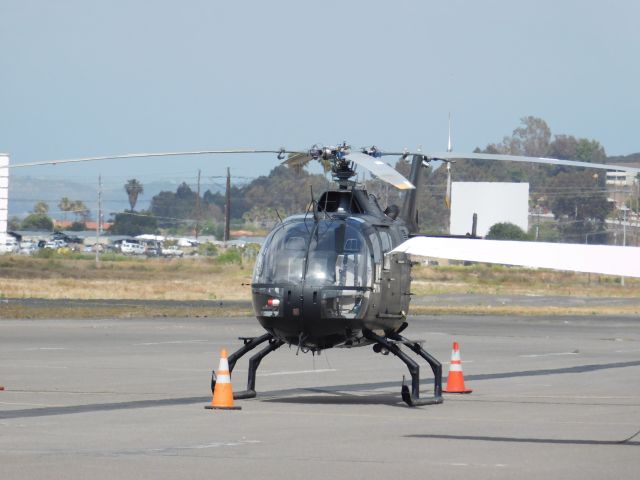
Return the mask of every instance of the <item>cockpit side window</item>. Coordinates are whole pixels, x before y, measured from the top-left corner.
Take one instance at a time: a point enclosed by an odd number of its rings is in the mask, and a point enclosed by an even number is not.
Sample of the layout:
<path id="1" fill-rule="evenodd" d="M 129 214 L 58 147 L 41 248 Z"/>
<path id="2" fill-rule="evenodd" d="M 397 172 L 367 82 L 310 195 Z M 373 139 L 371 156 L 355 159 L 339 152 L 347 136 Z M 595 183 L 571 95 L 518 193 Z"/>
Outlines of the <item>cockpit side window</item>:
<path id="1" fill-rule="evenodd" d="M 378 231 L 380 238 L 382 246 L 382 253 L 386 253 L 393 249 L 392 248 L 392 240 L 387 228 L 380 228 Z"/>
<path id="2" fill-rule="evenodd" d="M 391 236 L 387 228 L 381 228 L 377 231 L 381 241 L 382 250 L 384 258 L 383 259 L 383 268 L 386 270 L 390 269 L 390 256 L 387 254 L 393 249 L 393 245 Z"/>
<path id="3" fill-rule="evenodd" d="M 376 231 L 371 231 L 369 234 L 369 240 L 370 240 L 373 252 L 374 261 L 377 263 L 381 262 L 382 258 L 382 250 L 380 241 Z"/>
<path id="4" fill-rule="evenodd" d="M 378 235 L 376 230 L 372 229 L 369 231 L 368 238 L 370 243 L 373 256 L 373 265 L 375 269 L 373 275 L 375 276 L 374 280 L 377 284 L 380 280 L 381 276 L 381 267 L 383 256 L 380 239 Z"/>

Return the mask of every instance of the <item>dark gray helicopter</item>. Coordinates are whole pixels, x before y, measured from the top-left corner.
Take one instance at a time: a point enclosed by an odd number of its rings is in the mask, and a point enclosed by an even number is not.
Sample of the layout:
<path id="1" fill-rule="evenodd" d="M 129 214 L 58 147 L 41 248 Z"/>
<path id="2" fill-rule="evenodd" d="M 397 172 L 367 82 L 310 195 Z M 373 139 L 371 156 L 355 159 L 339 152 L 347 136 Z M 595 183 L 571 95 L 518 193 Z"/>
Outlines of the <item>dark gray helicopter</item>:
<path id="1" fill-rule="evenodd" d="M 312 147 L 309 151 L 268 150 L 216 150 L 188 152 L 148 153 L 37 162 L 10 166 L 14 168 L 42 165 L 131 158 L 191 155 L 273 153 L 290 165 L 301 166 L 312 160 L 329 162 L 337 188 L 323 193 L 305 214 L 289 217 L 271 231 L 257 257 L 251 285 L 254 312 L 267 333 L 257 337 L 241 337 L 245 344 L 228 358 L 230 372 L 241 357 L 262 344 L 267 344 L 249 360 L 247 390 L 233 394 L 235 398 L 251 398 L 256 396 L 255 386 L 257 370 L 263 358 L 285 344 L 297 346 L 299 351 L 317 353 L 329 348 L 372 345 L 374 352 L 394 355 L 407 365 L 411 376 L 411 388 L 403 382 L 401 390 L 402 399 L 411 406 L 442 403 L 442 365 L 418 343 L 401 335 L 406 328 L 410 300 L 411 266 L 410 254 L 466 260 L 640 277 L 640 248 L 593 245 L 567 245 L 536 242 L 500 242 L 454 237 L 428 239 L 418 235 L 416 199 L 424 167 L 434 166 L 434 162 L 451 162 L 459 159 L 503 160 L 584 167 L 640 173 L 636 168 L 555 159 L 504 155 L 405 152 L 387 153 L 372 147 L 353 152 L 347 143 L 335 147 Z M 406 191 L 402 206 L 389 206 L 383 211 L 376 198 L 353 180 L 356 166 L 364 167 L 383 181 Z M 403 350 L 402 345 L 427 362 L 434 375 L 433 396 L 420 397 L 420 365 Z M 380 159 L 386 155 L 412 157 L 410 179 L 406 179 Z M 215 388 L 216 376 L 213 371 L 211 387 Z"/>
<path id="2" fill-rule="evenodd" d="M 411 388 L 402 381 L 401 398 L 410 406 L 442 403 L 442 365 L 418 343 L 401 335 L 408 325 L 412 263 L 409 254 L 430 255 L 422 245 L 412 243 L 418 233 L 416 200 L 423 170 L 435 161 L 444 162 L 470 158 L 555 164 L 618 170 L 615 166 L 554 159 L 479 154 L 459 155 L 450 152 L 432 155 L 417 153 L 384 153 L 373 147 L 354 153 L 346 143 L 336 147 L 314 147 L 307 152 L 278 152 L 281 160 L 285 153 L 294 153 L 285 163 L 299 167 L 313 159 L 329 162 L 337 188 L 323 193 L 305 214 L 289 217 L 270 232 L 257 258 L 251 286 L 255 314 L 267 333 L 256 338 L 243 338 L 245 344 L 228 358 L 230 371 L 242 356 L 262 344 L 268 344 L 249 360 L 247 390 L 234 394 L 235 399 L 256 397 L 255 385 L 256 373 L 261 360 L 284 344 L 296 345 L 300 351 L 316 353 L 328 348 L 373 345 L 373 352 L 394 355 L 407 365 L 411 378 Z M 435 239 L 448 241 L 444 257 L 490 262 L 555 268 L 558 257 L 568 257 L 566 246 L 578 257 L 576 262 L 564 262 L 561 269 L 640 276 L 640 267 L 627 268 L 631 264 L 640 266 L 640 249 L 615 250 L 623 247 L 579 246 L 536 243 L 547 250 L 537 252 L 536 261 L 526 260 L 528 242 L 507 242 L 515 251 L 516 258 L 505 258 L 506 243 L 475 240 L 472 234 L 470 239 L 453 236 Z M 356 165 L 362 166 L 382 180 L 406 191 L 402 207 L 390 206 L 383 210 L 375 197 L 352 180 Z M 433 396 L 420 397 L 420 366 L 400 346 L 405 346 L 428 363 L 434 375 Z M 409 181 L 380 159 L 383 155 L 412 156 Z M 591 259 L 595 254 L 600 260 L 596 265 Z M 460 242 L 464 243 L 463 254 L 459 253 Z M 638 171 L 632 168 L 618 167 L 622 170 Z M 215 385 L 215 370 L 212 379 L 212 390 Z"/>
<path id="3" fill-rule="evenodd" d="M 271 231 L 258 255 L 252 281 L 253 306 L 258 320 L 268 333 L 256 338 L 245 339 L 245 345 L 228 358 L 231 371 L 238 359 L 265 341 L 268 345 L 249 360 L 248 386 L 246 391 L 235 393 L 237 398 L 255 397 L 255 377 L 258 366 L 264 357 L 284 344 L 296 345 L 301 351 L 314 353 L 337 346 L 351 347 L 372 344 L 375 352 L 395 355 L 407 365 L 412 379 L 411 391 L 405 384 L 402 388 L 402 398 L 410 405 L 422 405 L 442 402 L 442 366 L 417 342 L 412 342 L 399 334 L 408 326 L 406 319 L 409 306 L 411 262 L 407 254 L 387 255 L 416 232 L 416 190 L 426 158 L 418 155 L 413 156 L 410 182 L 380 159 L 381 154 L 374 148 L 352 153 L 347 144 L 336 147 L 313 147 L 302 160 L 294 155 L 286 164 L 299 164 L 312 159 L 329 161 L 337 188 L 323 193 L 306 214 L 289 217 Z M 363 166 L 383 180 L 399 188 L 408 190 L 401 208 L 392 205 L 383 211 L 375 197 L 353 181 L 355 165 Z M 401 343 L 428 362 L 435 376 L 434 393 L 431 398 L 419 398 L 420 366 L 400 348 Z"/>

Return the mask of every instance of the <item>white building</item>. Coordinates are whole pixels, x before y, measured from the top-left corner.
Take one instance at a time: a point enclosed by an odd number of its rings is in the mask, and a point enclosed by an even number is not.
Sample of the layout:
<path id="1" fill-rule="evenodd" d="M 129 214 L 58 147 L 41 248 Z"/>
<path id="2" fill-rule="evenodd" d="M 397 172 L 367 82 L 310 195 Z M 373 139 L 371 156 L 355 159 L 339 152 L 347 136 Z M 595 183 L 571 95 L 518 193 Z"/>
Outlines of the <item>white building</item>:
<path id="1" fill-rule="evenodd" d="M 477 235 L 485 236 L 494 224 L 507 222 L 517 225 L 526 232 L 528 227 L 529 183 L 477 182 L 453 182 L 451 193 L 450 233 L 456 235 L 464 235 L 471 232 L 472 226 L 473 214 L 477 213 Z"/>

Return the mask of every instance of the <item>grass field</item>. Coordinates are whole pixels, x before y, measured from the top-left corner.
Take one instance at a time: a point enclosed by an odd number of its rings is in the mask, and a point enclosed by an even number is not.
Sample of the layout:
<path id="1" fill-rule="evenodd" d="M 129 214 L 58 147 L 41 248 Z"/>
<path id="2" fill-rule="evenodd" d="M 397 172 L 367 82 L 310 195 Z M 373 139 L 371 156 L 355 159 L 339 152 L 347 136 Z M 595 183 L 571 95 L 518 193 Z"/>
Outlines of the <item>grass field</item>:
<path id="1" fill-rule="evenodd" d="M 75 256 L 53 255 L 49 258 L 10 256 L 0 256 L 0 299 L 6 300 L 0 306 L 0 317 L 41 316 L 32 310 L 12 306 L 6 299 L 36 298 L 43 299 L 79 299 L 83 300 L 116 299 L 194 301 L 231 300 L 250 300 L 250 285 L 253 263 L 239 257 L 141 258 L 110 255 L 103 258 L 97 265 L 93 256 Z M 627 278 L 622 286 L 619 277 L 568 273 L 483 265 L 438 267 L 416 266 L 413 271 L 412 293 L 418 296 L 445 294 L 518 295 L 640 298 L 640 280 Z M 204 311 L 168 307 L 130 308 L 105 307 L 103 313 L 115 316 L 130 316 L 138 311 L 140 315 L 207 315 Z M 435 307 L 417 306 L 411 309 L 413 313 L 477 313 L 480 307 L 451 305 Z M 508 307 L 492 308 L 490 313 L 519 314 L 543 314 L 555 312 L 553 307 Z M 612 314 L 612 307 L 582 309 L 559 309 L 558 314 L 569 313 Z M 622 308 L 614 307 L 613 313 L 638 314 L 637 307 Z M 58 307 L 60 315 L 49 311 L 50 316 L 73 315 L 72 309 Z M 241 310 L 237 314 L 252 314 L 248 309 Z"/>
<path id="2" fill-rule="evenodd" d="M 98 264 L 92 256 L 66 257 L 61 255 L 48 258 L 39 258 L 12 256 L 0 257 L 0 298 L 88 299 L 138 299 L 161 300 L 233 300 L 250 298 L 250 284 L 253 264 L 245 265 L 237 258 L 238 263 L 221 261 L 209 257 L 177 258 L 153 258 L 116 256 L 112 255 Z"/>

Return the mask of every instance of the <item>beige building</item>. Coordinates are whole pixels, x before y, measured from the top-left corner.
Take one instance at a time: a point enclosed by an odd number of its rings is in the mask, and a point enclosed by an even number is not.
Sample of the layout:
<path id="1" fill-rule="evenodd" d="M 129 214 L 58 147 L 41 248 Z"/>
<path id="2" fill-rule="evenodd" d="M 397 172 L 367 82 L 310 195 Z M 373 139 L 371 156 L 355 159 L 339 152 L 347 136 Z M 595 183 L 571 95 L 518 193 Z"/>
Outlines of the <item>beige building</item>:
<path id="1" fill-rule="evenodd" d="M 609 199 L 614 202 L 617 209 L 622 209 L 626 204 L 628 200 L 635 202 L 638 198 L 638 178 L 634 173 L 624 172 L 607 172 L 606 181 L 607 190 Z"/>
<path id="2" fill-rule="evenodd" d="M 8 215 L 8 193 L 9 171 L 9 156 L 6 154 L 0 154 L 0 243 L 4 244 L 6 242 Z"/>

